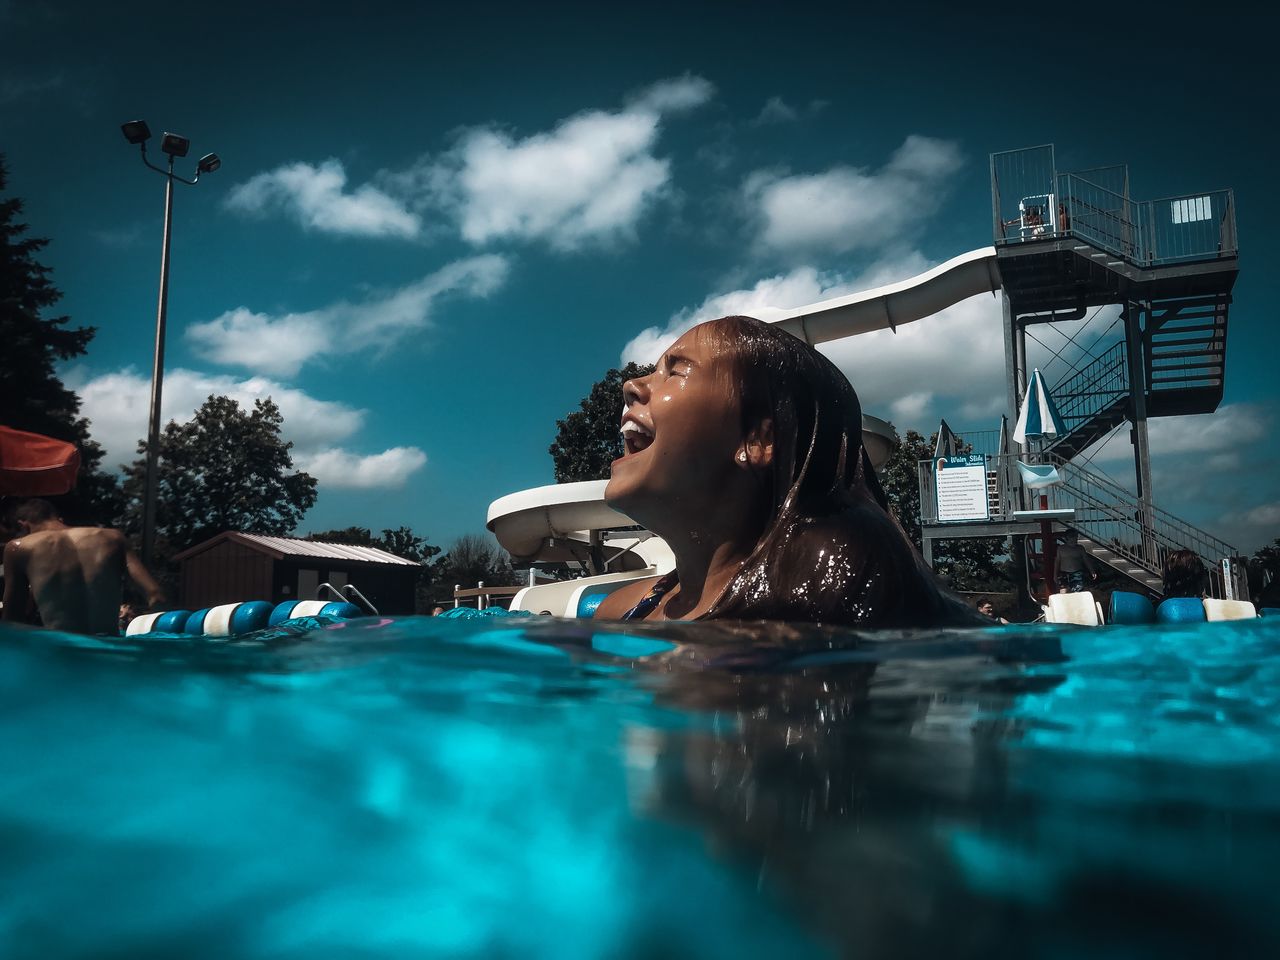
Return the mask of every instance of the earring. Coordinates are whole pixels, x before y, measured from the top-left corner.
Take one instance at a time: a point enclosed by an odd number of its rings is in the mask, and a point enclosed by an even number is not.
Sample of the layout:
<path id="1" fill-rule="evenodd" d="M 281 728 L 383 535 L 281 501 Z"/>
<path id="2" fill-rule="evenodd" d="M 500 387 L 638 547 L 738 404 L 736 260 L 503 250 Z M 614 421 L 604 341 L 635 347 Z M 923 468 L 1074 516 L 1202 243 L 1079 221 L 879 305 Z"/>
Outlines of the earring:
<path id="1" fill-rule="evenodd" d="M 745 463 L 747 460 L 747 454 L 745 450 L 740 450 L 737 455 L 737 460 L 741 463 Z"/>

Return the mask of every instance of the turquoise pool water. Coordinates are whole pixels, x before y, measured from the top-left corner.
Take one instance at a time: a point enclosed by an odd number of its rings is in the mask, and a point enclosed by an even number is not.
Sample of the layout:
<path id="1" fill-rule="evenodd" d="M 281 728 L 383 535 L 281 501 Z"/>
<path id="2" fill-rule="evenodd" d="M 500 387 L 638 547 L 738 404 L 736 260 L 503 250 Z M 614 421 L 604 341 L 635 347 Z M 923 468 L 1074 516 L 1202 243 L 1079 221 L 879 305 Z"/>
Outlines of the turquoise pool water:
<path id="1" fill-rule="evenodd" d="M 0 955 L 6 958 L 761 957 L 1272 957 L 1280 955 L 1275 876 L 1280 859 L 1280 625 L 1271 620 L 1170 629 L 1006 628 L 988 631 L 866 634 L 759 626 L 674 625 L 614 632 L 588 622 L 365 620 L 265 642 L 112 644 L 63 634 L 0 627 Z"/>

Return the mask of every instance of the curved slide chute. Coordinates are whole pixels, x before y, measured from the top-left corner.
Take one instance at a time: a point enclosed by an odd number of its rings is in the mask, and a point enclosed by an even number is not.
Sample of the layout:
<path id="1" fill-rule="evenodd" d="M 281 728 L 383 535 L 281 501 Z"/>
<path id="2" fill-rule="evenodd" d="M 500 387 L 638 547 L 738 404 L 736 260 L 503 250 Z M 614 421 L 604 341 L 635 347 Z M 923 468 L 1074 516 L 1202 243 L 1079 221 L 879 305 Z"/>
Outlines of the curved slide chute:
<path id="1" fill-rule="evenodd" d="M 974 295 L 998 291 L 1001 285 L 995 247 L 986 247 L 960 255 L 916 276 L 902 281 L 793 309 L 773 321 L 776 325 L 811 344 L 820 344 L 882 329 L 889 329 L 930 316 Z"/>

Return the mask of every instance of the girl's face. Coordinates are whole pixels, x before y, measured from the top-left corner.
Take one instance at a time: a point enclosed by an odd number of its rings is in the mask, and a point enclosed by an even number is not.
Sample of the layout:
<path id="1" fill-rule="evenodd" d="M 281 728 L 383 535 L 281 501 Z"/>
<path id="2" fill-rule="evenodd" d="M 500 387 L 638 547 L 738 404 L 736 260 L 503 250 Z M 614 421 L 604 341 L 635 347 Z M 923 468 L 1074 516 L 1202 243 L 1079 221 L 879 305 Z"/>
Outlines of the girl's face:
<path id="1" fill-rule="evenodd" d="M 743 446 L 739 404 L 734 392 L 732 359 L 708 323 L 690 330 L 666 351 L 652 374 L 624 383 L 622 429 L 626 452 L 613 463 L 605 498 L 644 525 L 652 526 L 655 513 L 660 526 L 664 520 L 696 518 L 699 506 L 722 495 L 731 476 L 744 465 L 737 458 Z"/>

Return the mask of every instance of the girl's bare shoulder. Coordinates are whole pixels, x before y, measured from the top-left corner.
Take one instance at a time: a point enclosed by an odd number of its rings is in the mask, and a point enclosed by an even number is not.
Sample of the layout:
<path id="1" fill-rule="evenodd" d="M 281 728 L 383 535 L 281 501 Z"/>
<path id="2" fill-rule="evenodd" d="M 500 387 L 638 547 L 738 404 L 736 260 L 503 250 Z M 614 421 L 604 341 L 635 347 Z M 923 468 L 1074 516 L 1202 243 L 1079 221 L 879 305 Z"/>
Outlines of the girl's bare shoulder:
<path id="1" fill-rule="evenodd" d="M 594 616 L 595 619 L 619 619 L 644 598 L 660 578 L 651 577 L 629 583 L 611 592 L 601 603 Z"/>

